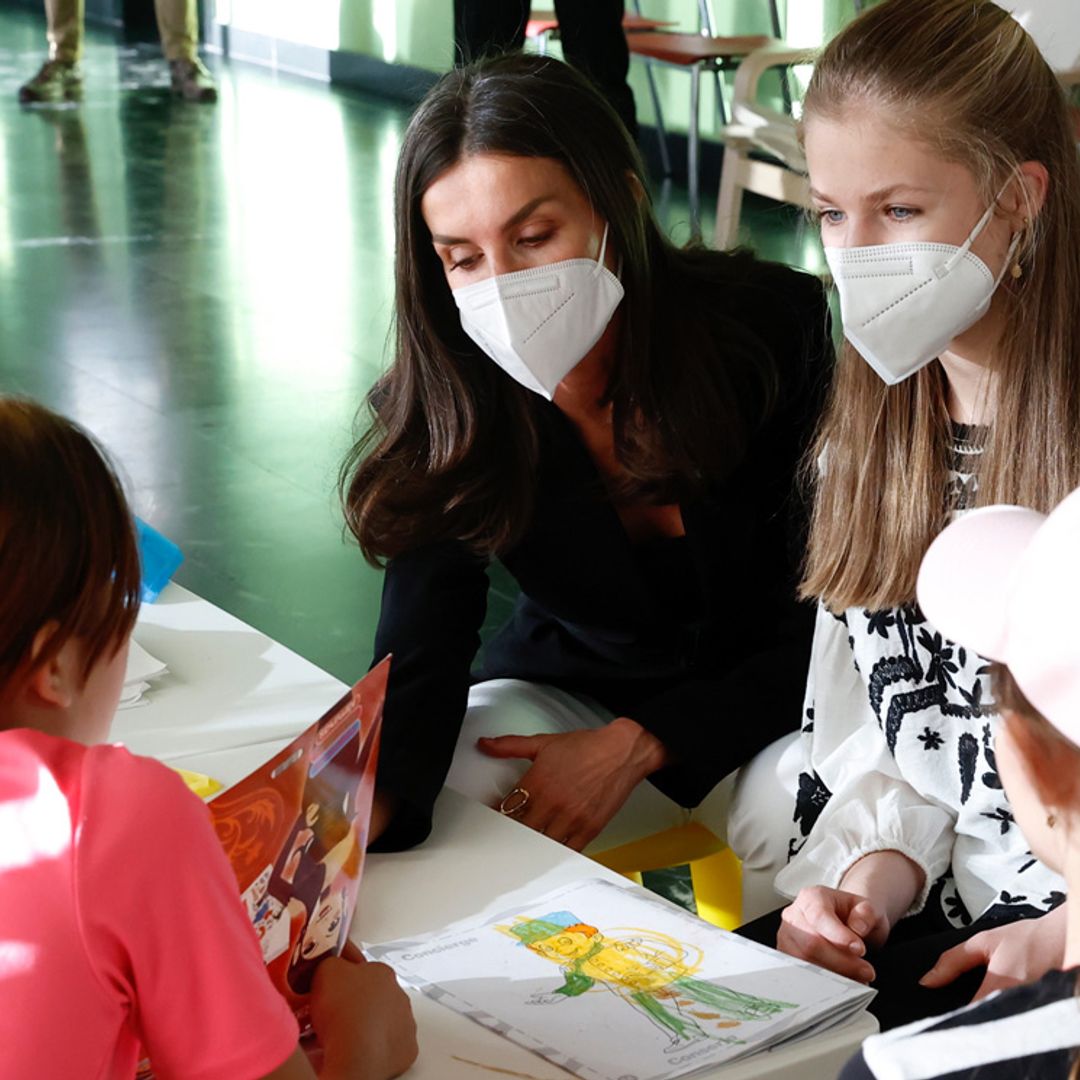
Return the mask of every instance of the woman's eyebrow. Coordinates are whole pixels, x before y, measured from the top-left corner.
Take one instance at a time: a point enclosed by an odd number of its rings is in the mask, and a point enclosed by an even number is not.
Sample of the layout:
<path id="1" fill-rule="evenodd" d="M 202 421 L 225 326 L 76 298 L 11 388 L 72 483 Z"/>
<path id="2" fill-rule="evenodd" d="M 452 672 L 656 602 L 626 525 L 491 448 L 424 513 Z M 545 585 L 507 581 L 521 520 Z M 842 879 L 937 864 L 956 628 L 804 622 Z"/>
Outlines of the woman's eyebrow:
<path id="1" fill-rule="evenodd" d="M 879 189 L 861 197 L 861 201 L 869 203 L 879 203 L 895 196 L 900 193 L 907 193 L 928 194 L 933 193 L 934 189 L 910 184 L 896 184 Z M 811 187 L 810 192 L 811 197 L 820 202 L 834 202 L 835 200 L 815 188 Z"/>
<path id="2" fill-rule="evenodd" d="M 546 202 L 555 198 L 554 193 L 550 193 L 539 196 L 527 203 L 507 220 L 502 226 L 502 230 L 505 231 L 520 223 L 527 218 L 541 205 Z"/>
<path id="3" fill-rule="evenodd" d="M 501 227 L 501 232 L 512 228 L 527 218 L 542 204 L 557 197 L 552 193 L 548 193 L 537 197 L 526 203 L 509 218 Z M 450 246 L 469 243 L 469 239 L 432 233 L 432 242 Z"/>

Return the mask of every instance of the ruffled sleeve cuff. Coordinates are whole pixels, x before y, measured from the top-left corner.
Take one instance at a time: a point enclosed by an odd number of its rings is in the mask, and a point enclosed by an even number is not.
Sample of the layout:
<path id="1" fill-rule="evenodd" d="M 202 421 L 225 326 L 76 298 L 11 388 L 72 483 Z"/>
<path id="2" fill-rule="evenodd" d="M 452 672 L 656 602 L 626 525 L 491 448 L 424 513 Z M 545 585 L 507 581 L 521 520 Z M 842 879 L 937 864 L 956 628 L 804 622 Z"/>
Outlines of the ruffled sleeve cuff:
<path id="1" fill-rule="evenodd" d="M 861 858 L 878 851 L 896 851 L 908 858 L 924 872 L 923 886 L 906 913 L 910 915 L 923 911 L 932 884 L 946 872 L 951 860 L 953 821 L 947 810 L 921 800 L 904 782 L 879 774 L 872 774 L 864 778 L 860 792 L 839 792 L 834 795 L 802 848 L 776 878 L 775 887 L 781 894 L 794 898 L 803 887 L 818 886 L 839 888 L 845 875 Z"/>

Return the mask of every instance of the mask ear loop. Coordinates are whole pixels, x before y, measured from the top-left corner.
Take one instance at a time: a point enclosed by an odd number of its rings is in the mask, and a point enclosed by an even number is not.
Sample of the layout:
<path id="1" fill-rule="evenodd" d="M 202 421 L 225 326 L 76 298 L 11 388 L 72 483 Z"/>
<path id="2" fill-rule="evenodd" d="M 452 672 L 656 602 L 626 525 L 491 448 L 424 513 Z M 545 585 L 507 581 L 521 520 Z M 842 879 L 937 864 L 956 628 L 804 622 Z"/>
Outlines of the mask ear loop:
<path id="1" fill-rule="evenodd" d="M 601 248 L 595 266 L 593 273 L 597 275 L 603 272 L 611 273 L 604 264 L 604 260 L 609 232 L 609 225 L 605 223 L 605 228 L 602 237 Z M 623 264 L 623 260 L 620 254 L 613 276 L 615 280 L 621 282 L 621 273 Z"/>
<path id="2" fill-rule="evenodd" d="M 596 261 L 596 274 L 605 268 L 604 261 L 609 231 L 609 226 L 606 222 L 602 238 L 600 251 Z"/>
<path id="3" fill-rule="evenodd" d="M 965 241 L 952 256 L 934 271 L 936 277 L 941 278 L 947 275 L 964 257 L 989 222 L 996 207 L 997 197 L 987 209 Z"/>
<path id="4" fill-rule="evenodd" d="M 935 277 L 940 279 L 948 274 L 970 250 L 972 245 L 988 224 L 992 217 L 998 201 L 1008 186 L 1008 181 L 999 191 L 966 240 L 953 255 L 934 271 Z M 1018 232 L 1013 236 L 1004 265 L 1008 267 L 1022 233 Z M 1004 276 L 1004 268 L 995 280 L 995 290 L 1000 283 Z"/>

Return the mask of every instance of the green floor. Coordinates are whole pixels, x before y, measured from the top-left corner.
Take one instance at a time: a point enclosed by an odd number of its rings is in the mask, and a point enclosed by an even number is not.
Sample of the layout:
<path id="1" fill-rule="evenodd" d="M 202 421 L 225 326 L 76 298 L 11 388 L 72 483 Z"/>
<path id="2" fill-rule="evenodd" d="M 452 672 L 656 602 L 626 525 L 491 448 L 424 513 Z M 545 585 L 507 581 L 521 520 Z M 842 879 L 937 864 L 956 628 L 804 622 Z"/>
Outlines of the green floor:
<path id="1" fill-rule="evenodd" d="M 103 440 L 123 466 L 138 513 L 181 544 L 187 558 L 177 580 L 347 681 L 367 668 L 379 603 L 380 577 L 344 539 L 334 491 L 336 471 L 362 397 L 384 362 L 392 289 L 392 175 L 409 110 L 395 103 L 239 65 L 216 65 L 222 97 L 217 107 L 184 106 L 168 98 L 163 64 L 148 50 L 120 46 L 110 33 L 91 31 L 85 61 L 86 93 L 79 107 L 21 109 L 15 91 L 42 59 L 44 22 L 31 11 L 0 8 L 0 388 L 33 396 L 81 421 Z M 790 210 L 756 207 L 749 218 L 754 241 L 770 258 L 816 259 L 813 238 L 796 234 Z M 685 191 L 657 189 L 666 225 L 677 238 L 688 235 Z M 496 587 L 490 606 L 489 626 L 508 611 L 508 590 Z"/>

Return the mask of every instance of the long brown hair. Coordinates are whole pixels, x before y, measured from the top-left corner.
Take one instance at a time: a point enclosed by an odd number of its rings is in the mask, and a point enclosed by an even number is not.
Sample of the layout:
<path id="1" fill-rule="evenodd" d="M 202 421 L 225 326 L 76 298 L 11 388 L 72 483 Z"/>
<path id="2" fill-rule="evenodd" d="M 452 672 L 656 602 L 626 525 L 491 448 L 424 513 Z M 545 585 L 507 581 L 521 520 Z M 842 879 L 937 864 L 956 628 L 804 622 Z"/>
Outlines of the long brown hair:
<path id="1" fill-rule="evenodd" d="M 495 555 L 511 546 L 530 525 L 539 452 L 537 400 L 481 354 L 464 331 L 420 209 L 423 194 L 437 178 L 466 155 L 492 153 L 556 160 L 567 170 L 609 229 L 609 242 L 621 259 L 620 278 L 625 291 L 619 349 L 606 395 L 612 409 L 616 453 L 627 480 L 618 497 L 661 503 L 679 499 L 735 467 L 774 390 L 774 370 L 760 341 L 717 309 L 716 293 L 745 277 L 750 257 L 676 248 L 665 239 L 652 214 L 639 153 L 613 110 L 582 76 L 556 60 L 518 54 L 481 62 L 444 76 L 419 107 L 405 135 L 396 177 L 396 295 L 393 364 L 367 397 L 368 425 L 343 465 L 340 486 L 348 525 L 372 563 L 436 539 L 460 539 L 481 556 Z"/>
<path id="2" fill-rule="evenodd" d="M 0 697 L 8 696 L 35 668 L 48 661 L 73 636 L 82 640 L 85 677 L 103 654 L 117 651 L 132 629 L 139 608 L 140 564 L 132 519 L 119 481 L 100 446 L 77 425 L 31 401 L 0 396 Z M 31 649 L 38 631 L 55 620 L 57 628 L 41 651 L 31 659 Z"/>
<path id="3" fill-rule="evenodd" d="M 988 206 L 1025 160 L 1042 161 L 1051 177 L 1047 199 L 1019 248 L 1023 277 L 998 289 L 1008 325 L 991 358 L 997 381 L 994 419 L 978 469 L 978 502 L 1021 504 L 1047 513 L 1080 482 L 1080 189 L 1080 166 L 1062 89 L 1030 37 L 1008 13 L 989 0 L 886 0 L 852 22 L 827 46 L 818 61 L 806 96 L 804 116 L 839 117 L 850 104 L 872 103 L 884 119 L 970 169 Z M 838 610 L 853 606 L 879 609 L 912 602 L 921 557 L 947 520 L 946 487 L 951 442 L 944 370 L 936 361 L 899 385 L 887 387 L 845 341 L 826 413 L 805 471 L 815 500 L 802 593 Z"/>

